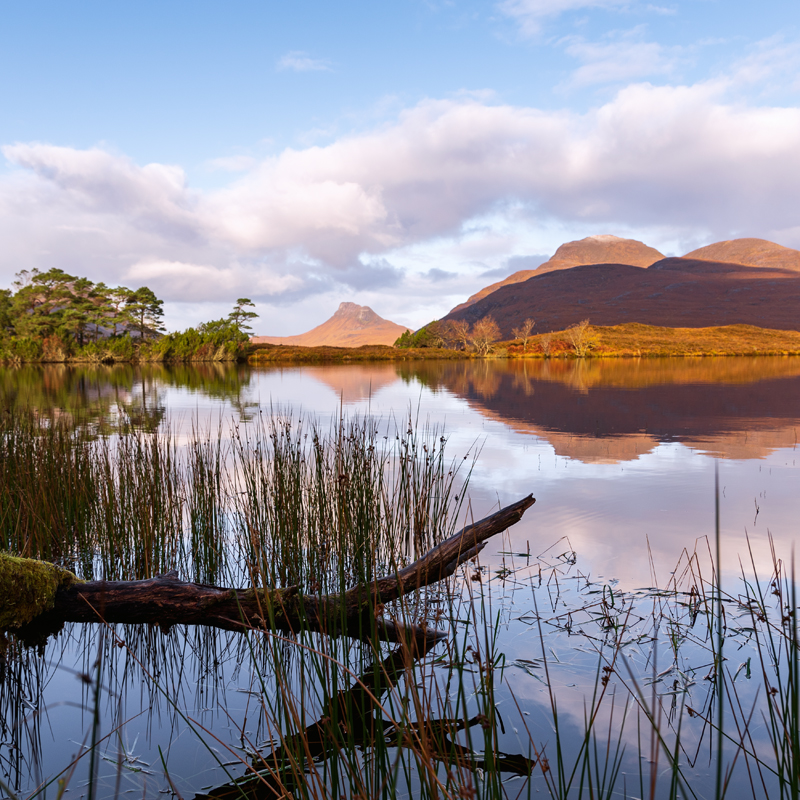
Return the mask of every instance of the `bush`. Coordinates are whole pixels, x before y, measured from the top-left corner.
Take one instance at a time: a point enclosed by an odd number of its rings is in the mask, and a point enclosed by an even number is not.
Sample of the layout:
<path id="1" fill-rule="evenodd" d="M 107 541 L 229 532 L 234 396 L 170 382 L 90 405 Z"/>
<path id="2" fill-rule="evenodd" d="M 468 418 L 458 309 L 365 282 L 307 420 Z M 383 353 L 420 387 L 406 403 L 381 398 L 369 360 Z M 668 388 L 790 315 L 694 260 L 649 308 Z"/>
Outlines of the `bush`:
<path id="1" fill-rule="evenodd" d="M 236 326 L 226 320 L 216 320 L 194 328 L 189 328 L 182 332 L 167 334 L 154 342 L 141 345 L 140 355 L 144 360 L 165 361 L 211 361 L 234 360 L 246 352 L 250 338 Z"/>
<path id="2" fill-rule="evenodd" d="M 400 348 L 441 348 L 446 346 L 447 344 L 442 323 L 437 321 L 433 321 L 415 332 L 407 331 L 396 340 L 394 346 Z"/>

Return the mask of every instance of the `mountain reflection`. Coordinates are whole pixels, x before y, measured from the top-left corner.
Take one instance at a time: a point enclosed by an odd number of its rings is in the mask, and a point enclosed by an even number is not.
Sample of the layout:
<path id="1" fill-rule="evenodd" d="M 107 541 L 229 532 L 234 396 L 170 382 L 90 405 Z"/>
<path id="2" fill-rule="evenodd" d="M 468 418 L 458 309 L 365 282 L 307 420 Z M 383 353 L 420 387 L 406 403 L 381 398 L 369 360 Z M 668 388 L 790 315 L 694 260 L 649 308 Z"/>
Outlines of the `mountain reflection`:
<path id="1" fill-rule="evenodd" d="M 559 455 L 587 462 L 615 462 L 633 459 L 654 449 L 660 442 L 677 442 L 722 458 L 763 458 L 777 448 L 795 445 L 800 421 L 800 358 L 763 357 L 759 358 L 533 360 L 424 363 L 400 366 L 401 375 L 412 376 L 433 389 L 444 389 L 460 397 L 485 416 L 502 421 L 518 431 L 531 433 L 549 441 Z"/>

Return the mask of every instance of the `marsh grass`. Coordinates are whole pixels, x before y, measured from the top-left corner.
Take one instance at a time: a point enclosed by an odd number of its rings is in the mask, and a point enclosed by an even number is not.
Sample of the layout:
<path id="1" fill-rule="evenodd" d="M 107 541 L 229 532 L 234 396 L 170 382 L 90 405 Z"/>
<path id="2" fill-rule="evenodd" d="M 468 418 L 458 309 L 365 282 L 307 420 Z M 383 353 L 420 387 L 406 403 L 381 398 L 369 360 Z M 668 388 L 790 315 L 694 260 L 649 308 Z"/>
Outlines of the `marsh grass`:
<path id="1" fill-rule="evenodd" d="M 290 414 L 265 414 L 244 429 L 202 431 L 195 427 L 184 442 L 167 428 L 156 434 L 134 429 L 123 437 L 94 437 L 85 427 L 52 419 L 44 422 L 31 414 L 4 415 L 0 429 L 0 549 L 61 564 L 85 579 L 142 579 L 177 569 L 182 578 L 202 582 L 282 586 L 299 585 L 312 592 L 333 591 L 368 580 L 427 549 L 454 530 L 469 472 L 444 457 L 445 438 L 439 430 L 409 423 L 383 429 L 372 419 L 338 420 L 329 431 Z"/>

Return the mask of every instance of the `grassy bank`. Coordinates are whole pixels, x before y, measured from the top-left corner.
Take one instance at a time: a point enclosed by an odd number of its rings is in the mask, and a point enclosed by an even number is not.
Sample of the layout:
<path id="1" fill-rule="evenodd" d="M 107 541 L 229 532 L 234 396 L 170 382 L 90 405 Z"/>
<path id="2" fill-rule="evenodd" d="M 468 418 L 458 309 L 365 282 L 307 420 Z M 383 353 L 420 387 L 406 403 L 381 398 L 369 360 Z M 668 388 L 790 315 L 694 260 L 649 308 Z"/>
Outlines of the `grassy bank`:
<path id="1" fill-rule="evenodd" d="M 278 345 L 257 345 L 252 347 L 246 359 L 252 364 L 344 363 L 376 361 L 398 361 L 485 358 L 548 358 L 561 359 L 582 356 L 596 358 L 786 355 L 800 355 L 800 332 L 766 329 L 745 325 L 738 325 L 704 328 L 671 328 L 630 323 L 607 327 L 590 325 L 578 336 L 574 328 L 531 336 L 524 346 L 518 339 L 495 343 L 487 357 L 476 352 L 442 347 L 422 347 L 410 348 L 375 345 L 356 348 L 332 347 L 309 347 Z"/>
<path id="2" fill-rule="evenodd" d="M 248 359 L 251 364 L 298 363 L 342 363 L 376 361 L 394 361 L 460 359 L 474 358 L 475 354 L 444 348 L 397 348 L 386 345 L 369 345 L 355 348 L 324 346 L 315 347 L 264 344 L 252 346 Z"/>
<path id="3" fill-rule="evenodd" d="M 266 344 L 250 345 L 244 336 L 236 338 L 201 333 L 192 329 L 139 344 L 125 336 L 69 348 L 60 341 L 24 342 L 0 348 L 0 364 L 59 363 L 67 364 L 248 362 L 252 364 L 326 364 L 387 361 L 458 360 L 477 358 L 572 358 L 579 356 L 598 358 L 641 357 L 800 355 L 800 332 L 766 329 L 745 325 L 704 328 L 671 328 L 630 323 L 616 326 L 589 326 L 576 343 L 574 329 L 534 335 L 524 344 L 517 340 L 496 342 L 487 355 L 445 347 L 424 347 L 402 348 L 385 345 L 369 345 L 356 348 L 326 346 L 312 347 Z"/>

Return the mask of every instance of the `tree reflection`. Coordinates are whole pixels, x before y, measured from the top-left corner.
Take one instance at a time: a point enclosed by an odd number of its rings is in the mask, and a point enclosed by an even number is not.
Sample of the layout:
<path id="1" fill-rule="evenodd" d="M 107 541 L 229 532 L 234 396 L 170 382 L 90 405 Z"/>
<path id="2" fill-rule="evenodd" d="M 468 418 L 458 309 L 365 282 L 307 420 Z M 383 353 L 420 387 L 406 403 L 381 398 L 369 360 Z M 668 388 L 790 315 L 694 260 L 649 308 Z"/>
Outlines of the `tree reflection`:
<path id="1" fill-rule="evenodd" d="M 185 389 L 230 404 L 241 419 L 250 419 L 258 404 L 248 398 L 246 390 L 250 382 L 250 372 L 246 366 L 237 364 L 208 362 L 199 364 L 165 365 L 161 364 L 67 365 L 63 364 L 25 365 L 18 367 L 0 367 L 0 408 L 7 413 L 21 411 L 34 413 L 44 421 L 57 421 L 100 435 L 125 432 L 132 429 L 154 433 L 163 422 L 167 411 L 166 393 L 169 388 Z"/>

